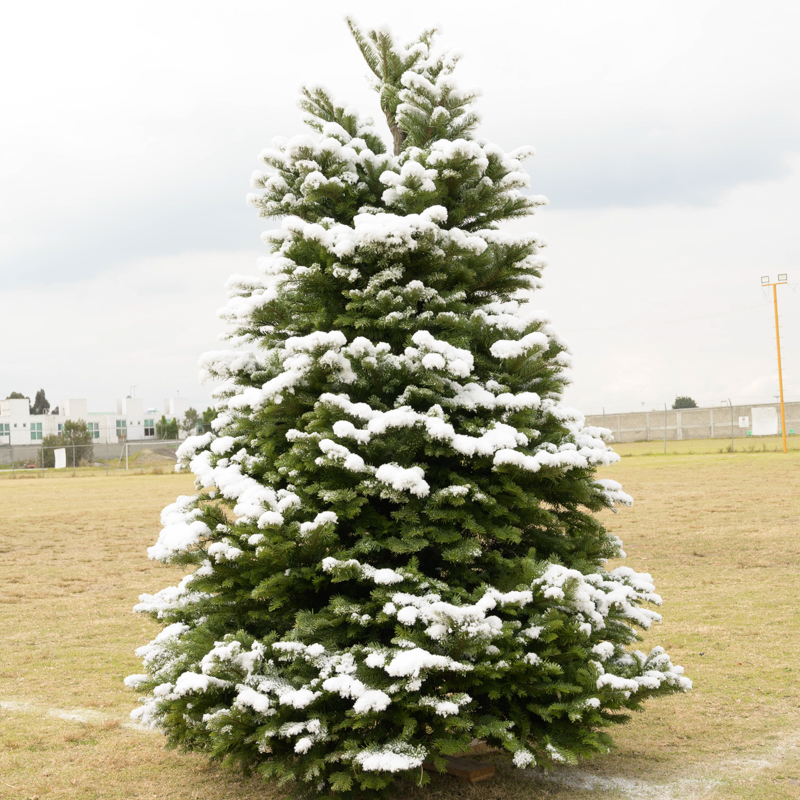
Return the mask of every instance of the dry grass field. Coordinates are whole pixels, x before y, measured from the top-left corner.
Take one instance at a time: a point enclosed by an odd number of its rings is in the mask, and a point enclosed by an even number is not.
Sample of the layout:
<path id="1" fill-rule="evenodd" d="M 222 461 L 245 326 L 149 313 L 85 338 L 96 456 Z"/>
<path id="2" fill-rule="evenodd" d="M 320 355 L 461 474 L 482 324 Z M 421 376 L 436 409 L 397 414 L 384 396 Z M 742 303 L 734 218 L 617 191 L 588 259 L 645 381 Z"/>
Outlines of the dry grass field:
<path id="1" fill-rule="evenodd" d="M 606 517 L 605 523 L 625 541 L 629 566 L 652 573 L 664 601 L 664 623 L 648 636 L 644 646 L 661 642 L 696 683 L 692 693 L 655 702 L 629 725 L 618 731 L 615 753 L 548 775 L 512 770 L 501 755 L 482 756 L 496 763 L 496 779 L 472 786 L 439 777 L 424 791 L 405 786 L 398 799 L 570 800 L 640 798 L 659 800 L 784 800 L 800 794 L 800 453 L 750 453 L 629 457 L 601 475 L 621 481 L 636 500 L 634 507 Z M 157 538 L 159 509 L 193 487 L 189 475 L 132 474 L 115 476 L 81 471 L 75 479 L 26 476 L 0 480 L 0 573 L 2 580 L 0 675 L 0 798 L 51 800 L 278 800 L 285 792 L 206 764 L 205 759 L 165 750 L 159 735 L 140 731 L 127 722 L 136 695 L 122 686 L 123 676 L 141 669 L 132 650 L 154 637 L 155 625 L 130 613 L 139 593 L 155 591 L 179 579 L 181 572 L 147 560 L 145 548 Z"/>
<path id="2" fill-rule="evenodd" d="M 730 453 L 731 443 L 730 438 L 669 440 L 666 444 L 666 454 L 663 440 L 640 441 L 628 443 L 614 443 L 613 447 L 621 456 L 719 454 Z M 738 437 L 734 439 L 734 453 L 753 453 L 776 452 L 783 453 L 783 441 L 781 436 L 767 436 L 763 437 Z M 800 435 L 787 436 L 787 450 L 800 452 Z"/>

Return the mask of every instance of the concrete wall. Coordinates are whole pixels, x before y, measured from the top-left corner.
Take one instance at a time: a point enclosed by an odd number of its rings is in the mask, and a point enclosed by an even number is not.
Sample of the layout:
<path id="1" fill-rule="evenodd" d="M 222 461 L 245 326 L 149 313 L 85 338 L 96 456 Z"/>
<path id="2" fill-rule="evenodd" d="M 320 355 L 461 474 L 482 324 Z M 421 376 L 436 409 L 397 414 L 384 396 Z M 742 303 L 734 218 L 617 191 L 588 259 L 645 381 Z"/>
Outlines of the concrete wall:
<path id="1" fill-rule="evenodd" d="M 586 417 L 586 425 L 610 428 L 617 442 L 651 441 L 666 440 L 703 439 L 713 438 L 731 439 L 731 410 L 729 406 L 717 407 L 615 414 L 591 415 Z M 733 406 L 733 438 L 747 437 L 753 423 L 753 408 L 773 407 L 777 409 L 778 427 L 780 431 L 780 403 L 772 404 L 741 405 Z M 785 404 L 787 434 L 793 430 L 800 436 L 800 401 Z M 740 417 L 748 417 L 749 423 L 748 427 L 739 427 Z"/>
<path id="2" fill-rule="evenodd" d="M 73 421 L 82 420 L 86 421 L 88 413 L 88 401 L 85 399 L 68 399 L 63 401 L 59 406 L 60 415 L 64 416 L 65 418 Z"/>
<path id="3" fill-rule="evenodd" d="M 164 400 L 164 414 L 168 419 L 177 418 L 183 418 L 191 404 L 187 398 L 168 398 Z"/>

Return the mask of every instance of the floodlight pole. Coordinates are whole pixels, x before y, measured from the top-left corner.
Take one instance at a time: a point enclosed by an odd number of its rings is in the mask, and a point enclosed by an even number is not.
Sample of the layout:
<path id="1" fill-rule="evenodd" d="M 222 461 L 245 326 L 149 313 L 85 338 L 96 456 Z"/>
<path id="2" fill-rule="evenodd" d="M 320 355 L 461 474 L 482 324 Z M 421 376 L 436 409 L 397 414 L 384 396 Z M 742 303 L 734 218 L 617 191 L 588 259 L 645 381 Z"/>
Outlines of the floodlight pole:
<path id="1" fill-rule="evenodd" d="M 784 392 L 783 388 L 780 343 L 780 337 L 777 298 L 777 284 L 772 284 L 773 292 L 776 330 L 778 370 L 780 395 L 781 415 L 783 450 L 785 454 L 787 451 L 787 439 L 785 415 Z"/>
<path id="2" fill-rule="evenodd" d="M 779 323 L 777 299 L 777 285 L 788 283 L 786 274 L 780 274 L 776 283 L 769 283 L 769 279 L 767 276 L 766 282 L 762 276 L 762 286 L 769 285 L 773 287 L 773 293 L 775 320 L 777 349 L 778 370 L 780 397 L 781 417 L 783 448 L 784 453 L 788 452 L 787 444 L 785 414 L 784 396 L 782 378 Z"/>

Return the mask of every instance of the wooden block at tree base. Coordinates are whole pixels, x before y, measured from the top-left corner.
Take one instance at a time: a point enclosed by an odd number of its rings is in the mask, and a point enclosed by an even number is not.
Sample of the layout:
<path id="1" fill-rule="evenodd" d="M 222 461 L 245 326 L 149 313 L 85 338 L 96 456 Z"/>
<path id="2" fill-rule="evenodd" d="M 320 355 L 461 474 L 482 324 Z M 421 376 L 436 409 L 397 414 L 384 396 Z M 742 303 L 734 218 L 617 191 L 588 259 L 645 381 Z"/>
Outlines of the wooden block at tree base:
<path id="1" fill-rule="evenodd" d="M 471 756 L 489 752 L 490 752 L 494 749 L 481 740 L 476 739 L 471 742 L 469 749 L 453 755 L 458 758 L 464 757 L 468 758 Z"/>
<path id="2" fill-rule="evenodd" d="M 463 781 L 474 783 L 494 777 L 494 766 L 473 760 L 455 756 L 449 756 L 444 759 L 447 761 L 446 772 Z M 429 771 L 438 771 L 432 762 L 424 762 L 423 768 Z"/>

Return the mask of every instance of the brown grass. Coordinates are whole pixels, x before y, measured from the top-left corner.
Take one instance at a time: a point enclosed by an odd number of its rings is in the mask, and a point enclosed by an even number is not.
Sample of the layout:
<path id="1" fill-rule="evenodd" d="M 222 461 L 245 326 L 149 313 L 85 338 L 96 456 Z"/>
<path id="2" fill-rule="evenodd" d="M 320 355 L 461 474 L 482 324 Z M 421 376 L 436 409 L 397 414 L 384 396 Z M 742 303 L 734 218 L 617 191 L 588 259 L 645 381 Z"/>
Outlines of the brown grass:
<path id="1" fill-rule="evenodd" d="M 731 438 L 667 440 L 665 453 L 664 441 L 657 438 L 652 440 L 613 444 L 614 450 L 624 457 L 647 455 L 668 455 L 726 454 L 731 452 Z M 781 436 L 767 436 L 763 437 L 735 437 L 732 451 L 737 454 L 746 454 L 770 452 L 783 453 L 783 441 Z M 800 435 L 787 435 L 787 451 L 800 452 Z"/>
<path id="2" fill-rule="evenodd" d="M 657 701 L 617 734 L 618 749 L 611 755 L 544 777 L 511 769 L 504 757 L 488 754 L 498 770 L 496 779 L 469 787 L 442 776 L 423 791 L 404 786 L 397 798 L 510 800 L 649 797 L 769 800 L 800 798 L 800 590 L 797 578 L 800 561 L 800 457 L 796 454 L 750 454 L 627 458 L 602 474 L 621 481 L 636 500 L 636 505 L 604 520 L 625 542 L 630 567 L 652 572 L 664 601 L 664 623 L 647 637 L 646 645 L 661 643 L 685 669 L 697 687 L 688 695 Z M 156 540 L 160 508 L 193 488 L 190 475 L 130 475 L 86 480 L 0 480 L 0 567 L 4 588 L 0 615 L 3 643 L 0 653 L 0 798 L 87 798 L 153 800 L 278 800 L 284 791 L 207 765 L 202 757 L 165 751 L 161 737 L 132 729 L 126 721 L 136 696 L 121 685 L 123 677 L 142 668 L 132 650 L 153 638 L 153 624 L 130 613 L 139 593 L 156 591 L 180 579 L 181 571 L 146 560 L 145 548 Z"/>
<path id="3" fill-rule="evenodd" d="M 630 567 L 653 574 L 664 601 L 664 623 L 647 636 L 647 643 L 662 643 L 695 682 L 695 689 L 687 695 L 656 703 L 617 736 L 618 753 L 593 765 L 602 773 L 625 771 L 653 776 L 703 775 L 723 782 L 709 797 L 800 797 L 800 749 L 796 747 L 800 730 L 798 666 L 800 662 L 800 590 L 796 581 L 800 564 L 800 458 L 795 454 L 750 454 L 630 458 L 607 470 L 605 474 L 623 482 L 636 499 L 635 506 L 604 522 L 624 540 Z M 747 759 L 775 765 L 738 775 Z M 747 784 L 742 795 L 737 787 L 742 780 Z"/>

